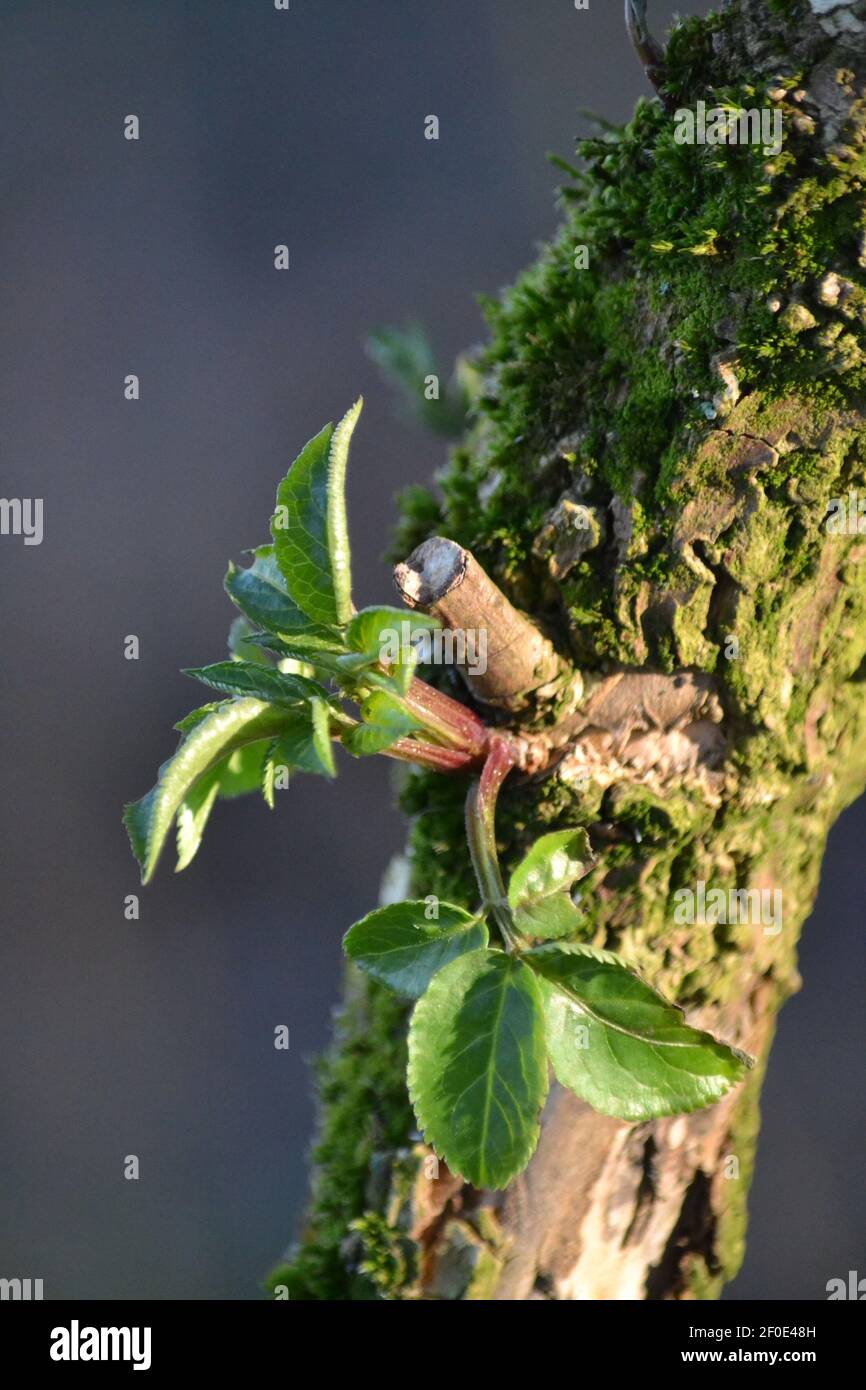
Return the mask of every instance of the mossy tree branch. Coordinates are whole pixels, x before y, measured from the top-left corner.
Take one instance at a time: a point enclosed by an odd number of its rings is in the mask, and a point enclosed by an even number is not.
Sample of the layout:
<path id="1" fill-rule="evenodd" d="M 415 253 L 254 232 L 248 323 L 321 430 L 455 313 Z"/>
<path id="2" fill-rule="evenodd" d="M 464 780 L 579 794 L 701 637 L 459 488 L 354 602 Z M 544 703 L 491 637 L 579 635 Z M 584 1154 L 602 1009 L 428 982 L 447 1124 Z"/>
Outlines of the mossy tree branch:
<path id="1" fill-rule="evenodd" d="M 561 662 L 587 676 L 585 690 L 502 712 L 505 728 L 545 750 L 536 764 L 510 777 L 498 801 L 498 856 L 506 869 L 540 832 L 580 824 L 588 829 L 599 865 L 582 886 L 589 943 L 620 951 L 703 1026 L 766 1061 L 779 1007 L 797 986 L 796 939 L 814 900 L 828 828 L 866 784 L 866 542 L 859 504 L 866 486 L 866 3 L 821 5 L 804 0 L 731 0 L 722 15 L 678 26 L 665 48 L 664 96 L 675 105 L 765 106 L 782 114 L 785 143 L 777 156 L 751 145 L 681 146 L 660 103 L 641 103 L 629 128 L 581 147 L 586 168 L 566 194 L 569 213 L 560 236 L 494 311 L 477 424 L 450 461 L 442 506 L 413 497 L 406 523 L 415 546 L 441 531 L 554 640 Z M 762 1073 L 712 1109 L 635 1128 L 598 1116 L 561 1089 L 552 1089 L 536 1157 L 504 1194 L 475 1192 L 435 1163 L 417 1139 L 402 1089 L 402 1007 L 351 976 L 340 1040 L 326 1070 L 317 1187 L 306 1239 L 288 1273 L 296 1296 L 531 1299 L 715 1297 L 741 1263 Z M 462 780 L 415 773 L 403 797 L 413 820 L 411 874 L 415 893 L 468 904 L 475 889 L 462 838 Z M 702 884 L 783 895 L 781 922 L 676 916 L 678 896 Z M 575 244 L 590 247 L 590 269 L 573 269 Z M 842 498 L 846 525 L 828 527 L 828 511 Z"/>

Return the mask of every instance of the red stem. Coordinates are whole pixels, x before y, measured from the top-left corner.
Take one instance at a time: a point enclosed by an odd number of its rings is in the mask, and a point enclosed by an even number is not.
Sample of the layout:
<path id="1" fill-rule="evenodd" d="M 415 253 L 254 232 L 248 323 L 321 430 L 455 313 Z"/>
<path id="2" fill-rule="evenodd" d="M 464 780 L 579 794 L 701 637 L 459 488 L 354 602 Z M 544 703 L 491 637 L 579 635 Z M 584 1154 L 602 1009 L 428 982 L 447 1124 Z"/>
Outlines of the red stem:
<path id="1" fill-rule="evenodd" d="M 515 765 L 514 756 L 508 742 L 500 736 L 495 735 L 490 738 L 489 749 L 479 780 L 473 783 L 468 793 L 466 805 L 466 830 L 473 866 L 484 906 L 491 911 L 508 950 L 513 952 L 517 946 L 517 937 L 498 861 L 495 830 L 495 812 L 499 791 L 503 781 Z"/>
<path id="2" fill-rule="evenodd" d="M 463 749 L 445 748 L 434 744 L 430 744 L 407 738 L 401 738 L 383 751 L 386 756 L 413 763 L 431 770 L 444 773 L 461 772 L 471 770 L 478 762 L 478 758 Z"/>
<path id="3" fill-rule="evenodd" d="M 475 758 L 482 758 L 487 750 L 489 730 L 482 720 L 467 707 L 418 678 L 413 678 L 405 699 L 407 706 L 425 723 L 455 746 L 470 753 Z"/>

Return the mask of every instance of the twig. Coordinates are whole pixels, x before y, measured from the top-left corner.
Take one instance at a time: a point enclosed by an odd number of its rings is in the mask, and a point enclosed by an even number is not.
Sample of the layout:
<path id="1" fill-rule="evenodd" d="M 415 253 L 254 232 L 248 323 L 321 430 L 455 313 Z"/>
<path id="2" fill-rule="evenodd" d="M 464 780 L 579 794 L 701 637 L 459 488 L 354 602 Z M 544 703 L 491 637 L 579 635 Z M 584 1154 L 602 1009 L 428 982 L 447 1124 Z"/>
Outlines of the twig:
<path id="1" fill-rule="evenodd" d="M 662 90 L 666 79 L 665 49 L 650 33 L 646 21 L 647 0 L 625 0 L 625 22 L 634 48 L 643 66 L 649 81 L 660 97 L 666 109 L 671 109 L 670 100 Z"/>
<path id="2" fill-rule="evenodd" d="M 406 561 L 396 566 L 393 578 L 407 606 L 435 614 L 455 636 L 461 635 L 466 644 L 455 662 L 474 696 L 483 703 L 514 712 L 524 707 L 530 695 L 555 681 L 562 668 L 554 648 L 529 619 L 515 609 L 470 552 L 453 541 L 436 536 L 420 545 Z M 485 645 L 483 661 L 468 659 L 470 640 L 478 652 L 481 637 Z"/>

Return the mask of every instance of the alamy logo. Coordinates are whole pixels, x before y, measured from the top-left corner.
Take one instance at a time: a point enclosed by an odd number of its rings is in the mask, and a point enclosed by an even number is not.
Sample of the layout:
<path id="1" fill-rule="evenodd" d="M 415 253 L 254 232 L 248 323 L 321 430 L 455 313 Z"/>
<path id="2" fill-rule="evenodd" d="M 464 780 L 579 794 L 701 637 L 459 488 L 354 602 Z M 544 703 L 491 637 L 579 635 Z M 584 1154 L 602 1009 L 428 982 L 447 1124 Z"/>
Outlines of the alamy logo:
<path id="1" fill-rule="evenodd" d="M 708 109 L 705 101 L 699 100 L 695 109 L 681 108 L 674 113 L 675 129 L 674 133 L 675 143 L 682 145 L 761 145 L 766 155 L 779 155 L 783 146 L 782 112 L 777 109 L 759 108 L 745 110 L 717 106 Z"/>
<path id="2" fill-rule="evenodd" d="M 0 1300 L 22 1301 L 43 1300 L 43 1279 L 19 1278 L 0 1278 Z"/>
<path id="3" fill-rule="evenodd" d="M 857 1271 L 849 1270 L 847 1282 L 840 1277 L 830 1279 L 826 1285 L 828 1301 L 848 1300 L 853 1301 L 866 1301 L 866 1278 L 859 1278 Z"/>
<path id="4" fill-rule="evenodd" d="M 50 1358 L 56 1361 L 125 1361 L 133 1363 L 133 1370 L 148 1370 L 151 1365 L 151 1327 L 108 1327 L 80 1326 L 79 1320 L 73 1319 L 69 1327 L 55 1327 L 51 1333 Z"/>
<path id="5" fill-rule="evenodd" d="M 708 888 L 705 881 L 699 880 L 694 888 L 677 889 L 673 895 L 675 904 L 674 921 L 680 925 L 723 925 L 730 924 L 763 925 L 765 935 L 778 935 L 782 926 L 782 889 L 738 889 Z"/>
<path id="6" fill-rule="evenodd" d="M 38 545 L 42 543 L 43 535 L 43 498 L 0 498 L 0 535 L 5 536 L 9 535 L 24 536 L 24 545 Z"/>
<path id="7" fill-rule="evenodd" d="M 847 497 L 834 498 L 830 500 L 824 528 L 828 534 L 842 534 L 853 535 L 866 533 L 866 497 L 852 490 Z"/>
<path id="8" fill-rule="evenodd" d="M 383 628 L 379 634 L 381 658 L 393 664 L 405 658 L 413 649 L 421 665 L 456 665 L 467 670 L 469 676 L 481 676 L 487 672 L 487 629 L 442 629 L 413 631 L 412 623 L 408 620 L 401 623 L 401 628 Z"/>

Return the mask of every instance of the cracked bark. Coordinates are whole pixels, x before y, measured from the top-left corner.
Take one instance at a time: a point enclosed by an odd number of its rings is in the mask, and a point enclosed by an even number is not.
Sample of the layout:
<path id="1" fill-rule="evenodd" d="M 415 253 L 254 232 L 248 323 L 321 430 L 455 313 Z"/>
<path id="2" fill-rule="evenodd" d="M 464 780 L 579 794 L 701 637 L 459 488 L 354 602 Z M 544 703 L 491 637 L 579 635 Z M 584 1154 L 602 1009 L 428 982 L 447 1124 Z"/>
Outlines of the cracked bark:
<path id="1" fill-rule="evenodd" d="M 820 516 L 829 496 L 866 487 L 866 407 L 849 404 L 816 413 L 806 394 L 738 390 L 729 374 L 720 422 L 692 438 L 674 487 L 678 515 L 655 520 L 675 563 L 675 582 L 629 588 L 633 527 L 628 505 L 611 493 L 608 532 L 599 524 L 590 557 L 606 570 L 629 642 L 618 668 L 607 664 L 574 684 L 552 723 L 540 721 L 523 783 L 542 808 L 553 780 L 572 789 L 586 782 L 604 793 L 589 828 L 596 846 L 616 845 L 619 861 L 595 875 L 591 889 L 604 910 L 595 944 L 613 946 L 687 1008 L 689 1020 L 755 1055 L 759 1064 L 743 1086 L 711 1109 L 634 1128 L 598 1115 L 557 1085 L 550 1092 L 536 1156 L 505 1193 L 477 1193 L 441 1168 L 431 1179 L 426 1151 L 407 1134 L 405 1152 L 383 1158 L 392 1171 L 415 1164 L 409 1187 L 394 1180 L 382 1210 L 417 1259 L 416 1278 L 393 1297 L 510 1300 L 714 1298 L 740 1265 L 762 1077 L 779 1008 L 797 986 L 796 939 L 815 897 L 826 833 L 866 780 L 866 537 L 828 535 Z M 847 158 L 844 143 L 860 148 L 866 127 L 866 3 L 812 4 L 816 13 L 791 30 L 760 0 L 741 0 L 719 42 L 729 73 L 770 80 L 781 71 L 798 74 L 815 132 L 815 162 Z M 784 884 L 784 928 L 672 924 L 669 899 L 681 875 L 758 890 Z M 518 727 L 523 694 L 541 689 L 538 637 L 508 603 L 504 657 L 494 673 L 503 719 Z M 411 602 L 434 608 L 447 624 L 467 624 L 449 576 L 443 594 L 406 579 L 424 569 L 416 554 L 396 578 Z M 663 816 L 665 828 L 652 844 L 627 852 L 624 811 L 639 794 Z M 861 281 L 866 262 L 866 232 L 856 252 L 853 235 L 840 243 L 837 270 Z M 730 632 L 755 633 L 748 660 L 713 665 Z M 661 638 L 676 652 L 678 673 L 665 676 L 640 662 Z M 646 309 L 645 341 L 665 343 L 666 321 Z M 805 459 L 815 466 L 771 485 L 781 466 Z M 817 320 L 828 319 L 826 295 L 807 288 Z M 771 542 L 788 558 L 779 571 L 765 559 Z M 571 477 L 566 499 L 585 498 L 581 477 Z M 571 436 L 559 444 L 562 458 L 574 456 Z M 557 582 L 564 564 L 561 551 L 550 571 Z"/>
<path id="2" fill-rule="evenodd" d="M 741 1225 L 751 1162 L 752 1119 L 762 1079 L 762 1065 L 743 1087 L 711 1110 L 633 1128 L 600 1116 L 561 1087 L 554 1086 L 544 1114 L 541 1143 L 527 1171 L 503 1194 L 484 1197 L 499 1217 L 500 1272 L 486 1294 L 494 1300 L 559 1299 L 671 1299 L 714 1293 L 737 1266 L 741 1239 L 728 1230 L 726 1251 L 721 1228 Z M 663 745 L 678 727 L 693 746 L 685 759 L 692 773 L 708 772 L 721 796 L 749 794 L 724 783 L 721 711 L 705 677 L 680 695 L 669 678 L 619 673 L 604 680 L 575 716 L 564 753 L 578 775 L 581 768 L 628 781 L 635 774 L 661 779 L 687 770 Z M 800 436 L 783 417 L 769 439 L 738 427 L 736 413 L 698 447 L 722 453 L 729 487 L 709 506 L 706 497 L 684 501 L 674 540 L 702 584 L 710 584 L 716 604 L 725 603 L 725 567 L 711 568 L 700 554 L 750 510 L 749 492 L 763 472 L 791 447 L 828 447 L 840 431 L 864 424 L 838 415 L 818 437 L 809 419 L 800 420 Z M 785 961 L 759 929 L 734 970 L 729 1002 L 693 1019 L 766 1061 L 778 1007 L 798 982 L 792 957 Z M 829 542 L 810 596 L 815 609 L 792 644 L 792 664 L 802 680 L 815 657 L 816 632 L 839 621 L 846 602 L 845 586 L 837 580 L 838 553 Z M 813 797 L 794 784 L 780 800 L 778 814 L 801 814 L 812 830 L 820 823 L 821 839 L 846 796 L 830 795 L 817 816 Z M 740 35 L 739 68 L 778 64 L 778 54 L 768 52 L 758 4 L 748 7 Z M 809 909 L 817 865 L 800 892 L 788 892 L 785 932 L 795 935 Z M 826 779 L 848 739 L 813 746 L 814 773 Z M 780 876 L 771 836 L 763 858 L 751 861 L 751 882 L 776 881 Z M 825 32 L 815 28 L 810 37 L 822 70 L 852 55 L 828 52 Z M 722 878 L 731 847 L 721 833 L 705 879 Z M 458 1189 L 449 1193 L 447 1207 L 456 1212 L 479 1199 Z M 436 1289 L 436 1242 L 426 1250 L 427 1287 Z M 447 1222 L 440 1222 L 438 1256 L 447 1258 Z M 709 720 L 694 720 L 703 700 L 711 711 Z M 838 111 L 830 118 L 834 133 L 841 127 Z M 709 744 L 694 735 L 699 723 Z M 799 41 L 808 52 L 809 34 Z"/>

